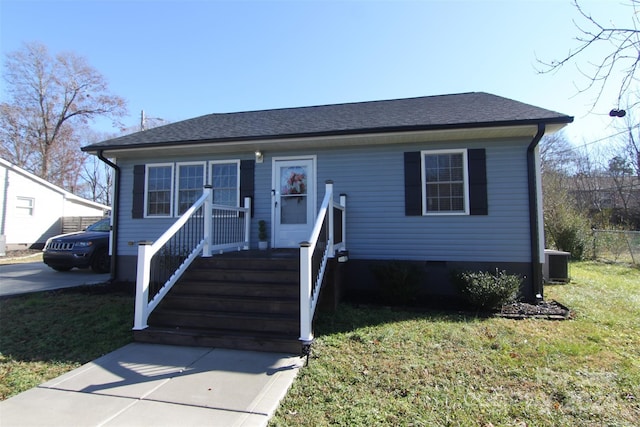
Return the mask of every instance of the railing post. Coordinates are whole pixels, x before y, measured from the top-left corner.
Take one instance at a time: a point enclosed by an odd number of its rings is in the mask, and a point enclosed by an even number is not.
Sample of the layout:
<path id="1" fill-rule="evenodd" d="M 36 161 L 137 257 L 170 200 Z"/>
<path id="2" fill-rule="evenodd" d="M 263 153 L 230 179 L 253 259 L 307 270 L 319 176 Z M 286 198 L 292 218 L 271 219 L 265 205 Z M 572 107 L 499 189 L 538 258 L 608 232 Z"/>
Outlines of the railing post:
<path id="1" fill-rule="evenodd" d="M 247 210 L 245 214 L 245 222 L 244 227 L 245 225 L 244 238 L 244 250 L 248 250 L 250 248 L 251 216 L 251 197 L 244 197 L 244 206 Z"/>
<path id="2" fill-rule="evenodd" d="M 329 201 L 327 209 L 328 225 L 328 242 L 327 253 L 329 258 L 334 258 L 334 213 L 333 190 L 333 180 L 327 180 L 325 194 L 329 194 Z"/>
<path id="3" fill-rule="evenodd" d="M 347 195 L 343 193 L 344 194 L 340 194 L 340 205 L 343 207 L 342 212 L 341 219 L 342 217 L 342 229 L 341 227 L 342 233 L 342 245 L 345 250 L 346 248 L 346 215 L 347 211 L 346 206 Z"/>
<path id="4" fill-rule="evenodd" d="M 313 335 L 311 329 L 312 322 L 311 305 L 312 279 L 312 253 L 309 242 L 301 242 L 300 245 L 300 339 L 304 347 L 310 345 L 313 340 Z"/>
<path id="5" fill-rule="evenodd" d="M 142 330 L 147 328 L 149 287 L 150 275 L 151 251 L 149 250 L 152 242 L 140 242 L 138 248 L 137 276 L 136 283 L 135 316 L 134 314 L 134 330 Z"/>
<path id="6" fill-rule="evenodd" d="M 203 206 L 204 236 L 203 236 L 205 243 L 204 242 L 202 257 L 211 257 L 212 227 L 212 203 L 213 191 L 211 185 L 205 185 L 203 191 L 207 193 L 207 197 Z"/>

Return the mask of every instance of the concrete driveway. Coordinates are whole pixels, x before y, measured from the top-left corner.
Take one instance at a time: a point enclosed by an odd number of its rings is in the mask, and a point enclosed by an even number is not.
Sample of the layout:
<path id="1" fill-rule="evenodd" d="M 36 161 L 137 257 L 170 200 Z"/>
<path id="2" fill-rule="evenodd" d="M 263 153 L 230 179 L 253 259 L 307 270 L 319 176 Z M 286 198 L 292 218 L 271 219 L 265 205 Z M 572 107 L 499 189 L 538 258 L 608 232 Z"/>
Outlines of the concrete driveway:
<path id="1" fill-rule="evenodd" d="M 109 280 L 111 274 L 98 274 L 94 273 L 89 269 L 73 269 L 67 272 L 58 272 L 45 265 L 41 260 L 36 262 L 20 263 L 8 265 L 0 265 L 0 296 L 12 295 L 58 289 L 93 284 L 103 283 Z"/>

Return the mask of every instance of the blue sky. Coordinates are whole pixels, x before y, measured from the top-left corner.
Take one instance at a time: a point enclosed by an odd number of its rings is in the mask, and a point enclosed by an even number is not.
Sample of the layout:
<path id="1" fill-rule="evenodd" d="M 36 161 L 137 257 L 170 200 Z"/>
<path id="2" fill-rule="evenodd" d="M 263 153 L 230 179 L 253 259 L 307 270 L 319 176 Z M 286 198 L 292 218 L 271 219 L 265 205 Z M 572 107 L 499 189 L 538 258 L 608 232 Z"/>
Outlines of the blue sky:
<path id="1" fill-rule="evenodd" d="M 492 1 L 284 1 L 72 0 L 0 0 L 0 54 L 19 49 L 24 41 L 40 41 L 54 53 L 70 50 L 80 55 L 105 76 L 113 92 L 127 99 L 130 116 L 124 120 L 129 127 L 138 123 L 141 109 L 149 116 L 175 121 L 212 113 L 388 99 L 476 91 L 485 91 L 575 116 L 568 135 L 577 143 L 585 143 L 615 132 L 607 113 L 614 105 L 613 89 L 594 112 L 589 112 L 594 94 L 577 94 L 576 86 L 587 84 L 574 65 L 553 74 L 538 74 L 536 58 L 558 59 L 575 45 L 577 12 L 568 0 Z M 615 22 L 628 21 L 629 9 L 619 5 L 618 0 L 580 2 L 594 15 Z M 95 124 L 102 131 L 107 131 L 106 122 Z"/>

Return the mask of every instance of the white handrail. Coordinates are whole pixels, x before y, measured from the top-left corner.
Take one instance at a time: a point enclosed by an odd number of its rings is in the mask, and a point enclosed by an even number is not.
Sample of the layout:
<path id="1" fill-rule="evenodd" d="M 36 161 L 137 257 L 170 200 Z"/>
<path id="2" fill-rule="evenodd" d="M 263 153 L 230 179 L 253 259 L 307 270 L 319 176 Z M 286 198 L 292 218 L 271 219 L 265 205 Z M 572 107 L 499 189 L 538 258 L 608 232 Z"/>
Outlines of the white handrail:
<path id="1" fill-rule="evenodd" d="M 209 195 L 206 191 L 173 225 L 166 231 L 151 245 L 151 249 L 152 255 L 156 253 L 169 240 L 191 217 L 202 206 Z"/>
<path id="2" fill-rule="evenodd" d="M 341 197 L 341 205 L 336 205 L 333 200 L 333 181 L 327 181 L 325 195 L 309 240 L 300 244 L 300 335 L 299 340 L 303 343 L 303 348 L 307 348 L 313 340 L 312 323 L 328 261 L 335 256 L 333 214 L 335 208 L 342 210 L 342 227 L 343 241 L 339 245 L 341 249 L 345 249 L 344 236 L 346 228 L 345 215 L 346 197 Z M 327 240 L 315 280 L 313 276 L 312 258 L 326 220 L 327 230 Z"/>
<path id="3" fill-rule="evenodd" d="M 134 323 L 134 330 L 141 330 L 147 328 L 148 317 L 197 256 L 201 253 L 203 257 L 210 257 L 212 248 L 222 251 L 230 248 L 249 249 L 249 235 L 251 216 L 251 199 L 247 197 L 244 201 L 245 207 L 232 207 L 225 205 L 212 205 L 212 186 L 206 186 L 203 194 L 178 220 L 153 243 L 147 242 L 141 242 L 138 248 L 138 259 L 136 285 L 136 293 Z M 151 261 L 154 255 L 186 224 L 188 220 L 195 215 L 204 204 L 203 215 L 204 225 L 200 239 L 183 262 L 171 275 L 162 286 L 149 302 L 149 287 L 151 276 Z M 244 222 L 244 234 L 242 244 L 235 242 L 220 245 L 212 246 L 212 215 L 213 209 L 245 213 Z"/>

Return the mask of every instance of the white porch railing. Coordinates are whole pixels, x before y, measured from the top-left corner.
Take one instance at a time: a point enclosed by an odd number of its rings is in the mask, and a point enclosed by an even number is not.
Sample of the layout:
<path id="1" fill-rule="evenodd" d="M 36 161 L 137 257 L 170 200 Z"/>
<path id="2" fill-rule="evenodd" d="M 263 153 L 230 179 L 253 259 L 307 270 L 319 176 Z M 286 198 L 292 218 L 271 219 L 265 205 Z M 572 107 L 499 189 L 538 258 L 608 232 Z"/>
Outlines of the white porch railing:
<path id="1" fill-rule="evenodd" d="M 212 190 L 210 186 L 206 186 L 202 196 L 164 233 L 154 242 L 140 242 L 138 249 L 134 330 L 141 330 L 147 328 L 148 317 L 197 256 L 210 257 L 213 251 L 222 253 L 227 250 L 245 250 L 249 248 L 251 209 L 251 198 L 245 198 L 243 207 L 233 207 L 212 204 Z"/>
<path id="2" fill-rule="evenodd" d="M 337 251 L 346 249 L 346 196 L 341 194 L 339 205 L 333 201 L 333 181 L 327 181 L 325 195 L 321 206 L 309 241 L 300 243 L 300 340 L 303 345 L 303 351 L 307 352 L 313 340 L 312 324 L 320 292 L 326 271 L 329 258 L 334 258 Z"/>

